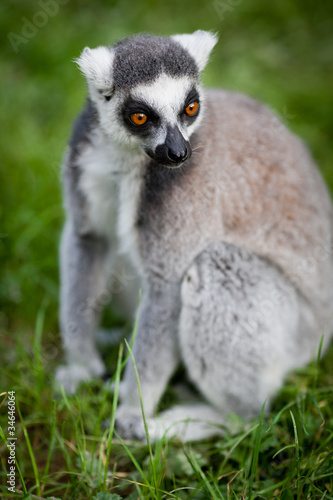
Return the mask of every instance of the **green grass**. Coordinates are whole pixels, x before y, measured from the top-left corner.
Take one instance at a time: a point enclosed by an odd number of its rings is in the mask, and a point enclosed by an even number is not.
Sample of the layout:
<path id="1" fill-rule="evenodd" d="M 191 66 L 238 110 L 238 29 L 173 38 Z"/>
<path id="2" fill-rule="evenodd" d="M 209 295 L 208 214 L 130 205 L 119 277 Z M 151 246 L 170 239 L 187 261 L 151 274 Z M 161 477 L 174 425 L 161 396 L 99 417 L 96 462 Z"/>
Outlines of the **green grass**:
<path id="1" fill-rule="evenodd" d="M 291 375 L 274 403 L 272 412 L 246 423 L 236 416 L 231 416 L 224 437 L 199 444 L 183 444 L 162 439 L 158 444 L 125 442 L 114 432 L 114 419 L 117 402 L 117 391 L 122 365 L 122 345 L 115 368 L 116 391 L 112 399 L 107 386 L 99 382 L 81 386 L 76 396 L 69 397 L 64 393 L 55 400 L 50 382 L 48 362 L 38 347 L 43 326 L 39 320 L 35 330 L 36 344 L 31 355 L 23 356 L 20 364 L 5 373 L 11 385 L 11 389 L 16 391 L 18 413 L 16 427 L 18 465 L 23 478 L 23 483 L 17 478 L 18 495 L 8 494 L 5 485 L 2 490 L 2 498 L 21 498 L 24 491 L 30 492 L 29 498 L 45 498 L 53 496 L 63 499 L 74 498 L 112 500 L 111 494 L 118 494 L 121 498 L 160 499 L 164 498 L 195 499 L 314 498 L 333 499 L 333 376 L 328 374 L 332 349 L 320 363 L 315 362 L 301 371 Z M 1 453 L 4 477 L 6 469 L 5 445 L 1 444 Z M 3 410 L 1 421 L 3 431 L 0 435 L 6 434 L 6 416 Z M 110 424 L 104 432 L 100 422 L 111 418 Z M 23 345 L 17 345 L 18 352 Z"/>
<path id="2" fill-rule="evenodd" d="M 54 397 L 50 377 L 61 358 L 57 318 L 58 298 L 58 243 L 63 220 L 60 175 L 60 166 L 73 120 L 83 103 L 86 90 L 85 83 L 72 61 L 86 45 L 93 47 L 139 31 L 167 34 L 192 31 L 199 28 L 219 31 L 220 41 L 203 76 L 204 84 L 241 91 L 265 102 L 275 110 L 286 124 L 307 142 L 329 186 L 333 190 L 332 149 L 333 124 L 332 61 L 333 37 L 333 5 L 306 0 L 267 2 L 263 0 L 177 1 L 106 1 L 70 0 L 26 43 L 15 53 L 6 35 L 10 32 L 22 35 L 23 17 L 31 21 L 41 8 L 37 1 L 17 1 L 0 3 L 1 80 L 0 149 L 0 256 L 1 268 L 0 291 L 0 393 L 15 389 L 21 417 L 17 411 L 17 459 L 24 483 L 17 477 L 17 487 L 35 497 L 48 497 L 111 500 L 114 493 L 126 498 L 223 498 L 230 499 L 271 498 L 292 499 L 333 498 L 333 456 L 332 452 L 333 416 L 333 351 L 332 346 L 321 361 L 289 376 L 269 415 L 245 423 L 235 416 L 223 439 L 192 445 L 181 445 L 164 440 L 150 448 L 140 443 L 124 443 L 112 434 L 116 401 L 99 381 L 81 388 L 74 398 Z M 8 469 L 6 448 L 3 441 L 0 446 L 4 498 L 14 498 L 5 487 Z M 117 349 L 106 354 L 110 370 L 119 375 L 120 363 Z M 0 408 L 0 424 L 7 439 L 6 407 L 4 403 Z M 116 310 L 106 318 L 110 325 L 119 323 Z M 169 404 L 174 396 L 170 387 L 163 402 Z M 104 429 L 101 423 L 111 417 L 110 428 Z"/>

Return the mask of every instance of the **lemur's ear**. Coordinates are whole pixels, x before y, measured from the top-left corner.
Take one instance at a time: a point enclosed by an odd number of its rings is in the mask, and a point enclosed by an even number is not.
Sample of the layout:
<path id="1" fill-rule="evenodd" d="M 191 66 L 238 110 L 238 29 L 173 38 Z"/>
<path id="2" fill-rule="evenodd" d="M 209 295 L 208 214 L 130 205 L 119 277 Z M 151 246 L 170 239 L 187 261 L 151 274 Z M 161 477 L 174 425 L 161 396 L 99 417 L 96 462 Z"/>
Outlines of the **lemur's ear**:
<path id="1" fill-rule="evenodd" d="M 197 30 L 192 34 L 181 34 L 172 36 L 171 38 L 182 45 L 190 54 L 196 62 L 200 72 L 205 67 L 208 61 L 211 52 L 218 40 L 218 35 L 211 32 L 201 30 Z"/>
<path id="2" fill-rule="evenodd" d="M 101 46 L 94 49 L 85 48 L 79 58 L 75 60 L 82 72 L 88 80 L 88 85 L 93 84 L 98 91 L 104 94 L 108 89 L 112 89 L 112 68 L 114 57 L 113 49 L 111 48 Z"/>

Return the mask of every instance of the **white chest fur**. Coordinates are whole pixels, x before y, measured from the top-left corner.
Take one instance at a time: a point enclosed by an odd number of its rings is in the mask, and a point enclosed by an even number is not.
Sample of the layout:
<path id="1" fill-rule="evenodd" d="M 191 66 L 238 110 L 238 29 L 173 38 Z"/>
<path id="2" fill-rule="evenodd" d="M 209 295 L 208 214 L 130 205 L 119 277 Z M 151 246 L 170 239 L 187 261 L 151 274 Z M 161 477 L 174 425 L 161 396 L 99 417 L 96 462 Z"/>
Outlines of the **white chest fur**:
<path id="1" fill-rule="evenodd" d="M 133 264 L 138 265 L 137 242 L 137 234 L 135 229 L 135 225 L 137 218 L 143 181 L 143 177 L 142 173 L 143 167 L 142 162 L 138 164 L 129 172 L 120 179 L 119 186 L 119 200 L 117 232 L 120 246 L 120 251 L 130 256 Z"/>
<path id="2" fill-rule="evenodd" d="M 113 240 L 117 238 L 120 251 L 129 255 L 133 261 L 137 264 L 136 240 L 135 225 L 143 179 L 142 173 L 145 159 L 144 152 L 122 150 L 116 145 L 107 143 L 103 140 L 86 148 L 81 157 L 80 162 L 82 173 L 80 180 L 80 187 L 88 202 L 88 216 L 91 227 L 100 234 Z"/>
<path id="3" fill-rule="evenodd" d="M 88 218 L 91 229 L 104 236 L 112 237 L 116 223 L 117 211 L 117 192 L 116 173 L 114 169 L 114 165 L 106 153 L 105 149 L 100 146 L 89 147 L 84 152 L 81 157 L 80 165 L 81 167 L 80 188 L 87 200 Z"/>

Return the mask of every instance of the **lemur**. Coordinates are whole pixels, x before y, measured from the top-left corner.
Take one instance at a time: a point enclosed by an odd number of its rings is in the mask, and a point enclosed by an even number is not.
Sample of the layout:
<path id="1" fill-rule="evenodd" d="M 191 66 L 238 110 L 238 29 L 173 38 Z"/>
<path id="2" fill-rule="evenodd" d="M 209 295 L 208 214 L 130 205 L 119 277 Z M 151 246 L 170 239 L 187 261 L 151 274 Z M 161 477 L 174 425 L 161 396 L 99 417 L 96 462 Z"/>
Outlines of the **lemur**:
<path id="1" fill-rule="evenodd" d="M 165 433 L 187 441 L 210 437 L 233 411 L 246 419 L 257 415 L 267 400 L 266 409 L 288 372 L 309 362 L 316 353 L 324 333 L 324 349 L 330 341 L 333 328 L 333 211 L 328 191 L 304 144 L 283 125 L 275 114 L 255 100 L 235 92 L 202 88 L 200 76 L 217 41 L 216 34 L 200 30 L 190 34 L 181 34 L 168 37 L 138 35 L 121 40 L 111 47 L 85 48 L 77 62 L 88 82 L 89 96 L 84 109 L 76 122 L 64 163 L 64 188 L 67 219 L 63 232 L 60 251 L 61 283 L 60 325 L 68 365 L 57 368 L 57 380 L 69 392 L 74 392 L 80 381 L 104 375 L 105 367 L 94 342 L 99 320 L 98 306 L 91 312 L 89 306 L 108 285 L 119 259 L 136 272 L 140 285 L 124 287 L 130 298 L 131 290 L 142 289 L 133 354 L 138 372 L 150 439 L 158 439 Z M 126 438 L 144 439 L 145 434 L 133 362 L 128 362 L 121 386 L 121 403 L 116 411 L 119 433 Z M 156 416 L 156 409 L 170 379 L 181 361 L 184 365 L 189 379 L 202 395 L 202 402 L 177 405 Z"/>

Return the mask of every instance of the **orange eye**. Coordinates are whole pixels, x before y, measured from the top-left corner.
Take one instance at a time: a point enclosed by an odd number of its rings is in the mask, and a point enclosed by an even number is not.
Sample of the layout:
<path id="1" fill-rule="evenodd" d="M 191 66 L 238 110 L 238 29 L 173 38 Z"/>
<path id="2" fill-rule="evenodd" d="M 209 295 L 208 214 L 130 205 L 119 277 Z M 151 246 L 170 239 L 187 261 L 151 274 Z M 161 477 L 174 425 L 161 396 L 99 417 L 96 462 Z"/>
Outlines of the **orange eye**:
<path id="1" fill-rule="evenodd" d="M 143 125 L 147 120 L 147 115 L 146 115 L 143 113 L 135 113 L 130 116 L 132 122 L 137 125 Z"/>
<path id="2" fill-rule="evenodd" d="M 186 107 L 185 111 L 187 115 L 192 116 L 197 112 L 198 108 L 198 103 L 199 102 L 195 101 L 191 103 Z"/>

